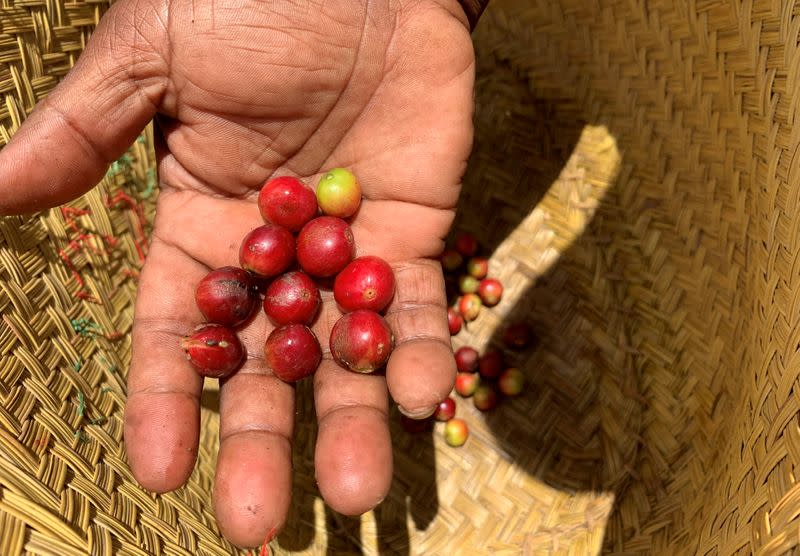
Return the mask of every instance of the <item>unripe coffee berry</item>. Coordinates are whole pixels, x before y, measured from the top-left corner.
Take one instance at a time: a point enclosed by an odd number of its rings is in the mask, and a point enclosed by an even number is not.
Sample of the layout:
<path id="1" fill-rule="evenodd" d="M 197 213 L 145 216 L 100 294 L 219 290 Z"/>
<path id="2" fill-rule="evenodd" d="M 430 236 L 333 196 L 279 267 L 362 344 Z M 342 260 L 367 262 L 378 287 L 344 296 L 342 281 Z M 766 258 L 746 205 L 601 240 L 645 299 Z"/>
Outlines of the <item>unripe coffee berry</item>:
<path id="1" fill-rule="evenodd" d="M 516 368 L 509 368 L 501 373 L 498 379 L 498 389 L 505 395 L 511 397 L 518 395 L 522 392 L 525 382 L 525 378 L 522 372 Z"/>
<path id="2" fill-rule="evenodd" d="M 464 372 L 458 372 L 455 381 L 455 390 L 461 397 L 469 397 L 474 394 L 480 382 L 480 375 L 476 373 Z"/>
<path id="3" fill-rule="evenodd" d="M 488 275 L 489 264 L 487 259 L 482 257 L 471 257 L 467 263 L 467 274 L 479 280 L 484 278 Z"/>
<path id="4" fill-rule="evenodd" d="M 464 445 L 469 435 L 469 429 L 464 419 L 454 418 L 445 423 L 444 434 L 446 443 L 450 446 L 457 447 Z"/>
<path id="5" fill-rule="evenodd" d="M 454 249 L 445 249 L 440 258 L 443 269 L 446 272 L 453 272 L 459 268 L 463 263 L 463 256 L 459 252 Z"/>
<path id="6" fill-rule="evenodd" d="M 361 188 L 355 176 L 349 170 L 342 168 L 335 168 L 323 174 L 317 186 L 316 197 L 320 208 L 324 214 L 341 218 L 348 218 L 356 212 L 361 202 Z"/>
<path id="7" fill-rule="evenodd" d="M 459 301 L 458 307 L 460 315 L 461 314 L 465 321 L 470 322 L 475 320 L 480 313 L 482 306 L 482 302 L 479 296 L 475 294 L 464 294 Z"/>
<path id="8" fill-rule="evenodd" d="M 468 275 L 463 275 L 459 277 L 459 289 L 462 294 L 473 294 L 477 292 L 480 285 L 480 281 L 476 278 L 472 276 Z"/>
<path id="9" fill-rule="evenodd" d="M 489 411 L 493 409 L 498 405 L 499 397 L 495 388 L 492 384 L 486 383 L 480 383 L 473 394 L 473 402 L 476 408 L 482 411 Z"/>

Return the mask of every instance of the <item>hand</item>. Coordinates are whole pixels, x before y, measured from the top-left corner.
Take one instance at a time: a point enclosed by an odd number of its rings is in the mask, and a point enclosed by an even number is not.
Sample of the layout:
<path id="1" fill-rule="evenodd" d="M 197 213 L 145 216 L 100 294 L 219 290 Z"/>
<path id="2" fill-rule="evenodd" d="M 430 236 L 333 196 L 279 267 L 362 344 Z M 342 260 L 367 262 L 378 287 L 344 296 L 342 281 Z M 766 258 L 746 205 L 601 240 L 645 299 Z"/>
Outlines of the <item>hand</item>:
<path id="1" fill-rule="evenodd" d="M 337 367 L 327 352 L 328 333 L 339 314 L 329 294 L 315 330 L 327 355 L 313 379 L 319 431 L 314 462 L 320 491 L 333 510 L 356 515 L 375 507 L 388 492 L 392 474 L 391 446 L 387 422 L 388 392 L 406 414 L 426 415 L 451 390 L 455 373 L 446 320 L 443 278 L 435 257 L 450 226 L 472 138 L 473 53 L 465 15 L 455 0 L 411 0 L 407 2 L 309 2 L 241 0 L 235 7 L 211 0 L 121 0 L 108 11 L 75 68 L 32 114 L 0 155 L 0 211 L 6 214 L 45 208 L 74 199 L 100 180 L 110 162 L 118 158 L 153 117 L 157 117 L 160 193 L 149 253 L 142 272 L 136 307 L 124 437 L 133 474 L 145 488 L 162 493 L 182 486 L 196 462 L 202 382 L 179 349 L 179 338 L 203 320 L 194 303 L 194 286 L 210 268 L 238 264 L 238 246 L 248 231 L 262 223 L 255 200 L 259 188 L 269 176 L 295 174 L 312 186 L 328 167 L 347 166 L 361 179 L 365 200 L 352 226 L 359 254 L 378 254 L 393 264 L 398 284 L 396 297 L 387 314 L 398 343 L 384 375 L 358 375 Z M 261 312 L 240 334 L 250 355 L 240 371 L 221 385 L 221 436 L 214 494 L 216 515 L 223 534 L 236 544 L 253 547 L 284 523 L 291 495 L 291 442 L 294 414 L 294 388 L 273 376 L 263 361 L 263 343 L 271 327 Z"/>

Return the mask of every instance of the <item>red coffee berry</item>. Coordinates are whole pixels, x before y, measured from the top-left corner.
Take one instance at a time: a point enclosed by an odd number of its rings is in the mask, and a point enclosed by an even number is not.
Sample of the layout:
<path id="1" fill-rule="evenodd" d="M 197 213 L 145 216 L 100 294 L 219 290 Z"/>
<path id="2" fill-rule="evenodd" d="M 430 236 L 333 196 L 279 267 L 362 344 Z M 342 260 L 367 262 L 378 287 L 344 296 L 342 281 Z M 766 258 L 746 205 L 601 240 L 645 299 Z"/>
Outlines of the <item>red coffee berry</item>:
<path id="1" fill-rule="evenodd" d="M 187 358 L 202 377 L 221 378 L 229 375 L 235 371 L 243 361 L 245 351 L 235 332 L 229 328 L 218 324 L 205 324 L 197 327 L 193 333 L 182 338 L 180 344 L 181 348 L 185 351 Z"/>
<path id="2" fill-rule="evenodd" d="M 330 335 L 330 348 L 333 358 L 342 366 L 359 373 L 369 373 L 381 367 L 386 363 L 393 348 L 394 342 L 392 332 L 385 320 L 376 312 L 364 310 L 358 310 L 344 315 L 335 323 Z"/>
<path id="3" fill-rule="evenodd" d="M 275 279 L 269 286 L 266 291 L 263 305 L 265 313 L 274 324 L 281 325 L 293 323 L 306 324 L 311 324 L 318 312 L 321 305 L 321 298 L 319 290 L 314 282 L 308 275 L 301 271 L 292 271 L 284 274 Z"/>
<path id="4" fill-rule="evenodd" d="M 361 188 L 355 176 L 349 170 L 342 168 L 334 168 L 323 175 L 318 183 L 316 193 L 317 201 L 324 214 L 341 218 L 347 218 L 353 215 L 359 207 L 361 200 Z"/>
<path id="5" fill-rule="evenodd" d="M 471 257 L 467 263 L 467 274 L 479 280 L 484 278 L 488 275 L 489 263 L 487 259 L 482 257 Z"/>
<path id="6" fill-rule="evenodd" d="M 498 405 L 499 397 L 497 391 L 493 385 L 486 383 L 481 383 L 476 389 L 473 395 L 473 402 L 476 408 L 482 411 L 489 411 L 493 409 Z"/>
<path id="7" fill-rule="evenodd" d="M 491 307 L 497 305 L 502 297 L 503 289 L 502 283 L 495 279 L 488 278 L 481 281 L 478 287 L 478 293 L 484 306 Z"/>
<path id="8" fill-rule="evenodd" d="M 453 272 L 463 265 L 463 256 L 459 252 L 454 249 L 445 249 L 440 257 L 440 261 L 445 272 Z"/>
<path id="9" fill-rule="evenodd" d="M 475 372 L 478 368 L 479 355 L 478 351 L 471 347 L 467 346 L 462 346 L 455 351 L 454 355 L 458 371 L 463 372 Z"/>
<path id="10" fill-rule="evenodd" d="M 461 316 L 454 308 L 450 307 L 447 311 L 449 332 L 452 336 L 458 334 L 462 327 L 463 323 L 463 319 Z"/>
<path id="11" fill-rule="evenodd" d="M 251 314 L 255 305 L 257 298 L 254 282 L 251 275 L 241 268 L 227 266 L 210 271 L 198 284 L 195 291 L 195 298 L 197 306 L 208 322 L 233 327 L 245 321 Z"/>
<path id="12" fill-rule="evenodd" d="M 302 269 L 309 274 L 315 277 L 331 277 L 338 273 L 351 261 L 354 251 L 354 239 L 349 225 L 342 219 L 330 216 L 323 216 L 314 219 L 307 223 L 300 232 L 297 239 L 297 259 Z"/>
<path id="13" fill-rule="evenodd" d="M 471 257 L 475 256 L 478 250 L 478 242 L 474 235 L 467 232 L 458 232 L 455 237 L 454 244 L 455 249 L 464 257 Z"/>
<path id="14" fill-rule="evenodd" d="M 459 305 L 458 304 L 459 311 L 466 322 L 475 321 L 479 314 L 482 306 L 482 302 L 479 296 L 475 294 L 466 294 L 460 298 Z"/>
<path id="15" fill-rule="evenodd" d="M 312 190 L 296 178 L 288 176 L 281 176 L 268 181 L 264 184 L 259 193 L 258 204 L 261 215 L 266 221 L 283 227 L 292 232 L 297 232 L 309 221 L 316 216 L 318 211 L 316 195 Z"/>
<path id="16" fill-rule="evenodd" d="M 267 338 L 264 350 L 267 365 L 277 377 L 286 382 L 292 383 L 314 374 L 321 360 L 321 348 L 317 338 L 309 328 L 302 324 L 287 324 L 274 329 Z"/>
<path id="17" fill-rule="evenodd" d="M 505 367 L 505 361 L 502 353 L 497 350 L 492 349 L 487 351 L 479 358 L 478 365 L 478 370 L 482 377 L 492 379 L 498 377 Z"/>
<path id="18" fill-rule="evenodd" d="M 277 276 L 286 270 L 294 262 L 295 252 L 295 241 L 291 233 L 286 228 L 268 223 L 251 231 L 244 239 L 241 245 L 239 254 L 240 264 L 244 269 L 266 278 Z"/>
<path id="19" fill-rule="evenodd" d="M 449 420 L 454 417 L 456 409 L 456 405 L 455 401 L 452 397 L 448 397 L 441 402 L 439 404 L 433 415 L 436 420 L 440 421 L 445 422 Z"/>
<path id="20" fill-rule="evenodd" d="M 464 445 L 469 435 L 469 427 L 463 419 L 455 418 L 450 420 L 445 424 L 444 433 L 446 443 L 450 446 L 457 447 Z"/>
<path id="21" fill-rule="evenodd" d="M 333 289 L 335 300 L 344 312 L 348 312 L 363 309 L 379 312 L 385 309 L 390 302 L 395 292 L 395 280 L 393 271 L 387 262 L 377 256 L 362 256 L 353 260 L 336 276 Z"/>
<path id="22" fill-rule="evenodd" d="M 459 289 L 462 294 L 472 294 L 477 292 L 480 284 L 480 281 L 474 277 L 469 275 L 463 275 L 459 277 Z"/>
<path id="23" fill-rule="evenodd" d="M 529 346 L 533 339 L 533 332 L 528 324 L 523 322 L 517 322 L 510 325 L 503 331 L 503 341 L 506 346 L 512 349 L 523 349 Z"/>
<path id="24" fill-rule="evenodd" d="M 455 384 L 455 390 L 461 397 L 469 397 L 473 395 L 480 383 L 480 375 L 476 373 L 464 372 L 459 372 L 456 377 Z"/>
<path id="25" fill-rule="evenodd" d="M 500 375 L 497 382 L 499 390 L 505 395 L 511 397 L 518 395 L 522 392 L 525 382 L 525 378 L 522 372 L 516 368 L 509 368 L 504 371 Z"/>

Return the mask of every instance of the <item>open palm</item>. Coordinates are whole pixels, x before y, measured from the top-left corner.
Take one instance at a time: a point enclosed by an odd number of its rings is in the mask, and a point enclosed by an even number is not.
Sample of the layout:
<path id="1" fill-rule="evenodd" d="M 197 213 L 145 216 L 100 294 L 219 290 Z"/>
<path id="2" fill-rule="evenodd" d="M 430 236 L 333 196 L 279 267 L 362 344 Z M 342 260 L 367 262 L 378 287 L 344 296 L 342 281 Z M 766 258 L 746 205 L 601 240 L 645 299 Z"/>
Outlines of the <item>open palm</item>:
<path id="1" fill-rule="evenodd" d="M 0 156 L 0 209 L 5 213 L 23 212 L 62 203 L 87 191 L 155 115 L 159 129 L 157 149 L 161 187 L 150 251 L 142 273 L 135 314 L 125 433 L 127 451 L 134 474 L 143 486 L 162 493 L 184 484 L 197 458 L 201 380 L 183 356 L 178 339 L 203 320 L 194 303 L 194 286 L 211 268 L 238 264 L 238 247 L 245 234 L 262 223 L 255 200 L 260 186 L 271 176 L 294 174 L 313 186 L 321 173 L 334 166 L 349 167 L 360 179 L 365 199 L 352 225 L 358 254 L 377 254 L 394 265 L 398 290 L 387 315 L 398 343 L 384 374 L 361 375 L 338 368 L 326 350 L 329 330 L 340 314 L 329 292 L 323 292 L 324 307 L 315 328 L 326 356 L 313 379 L 319 431 L 316 452 L 316 476 L 325 502 L 342 513 L 358 514 L 373 508 L 386 495 L 391 479 L 391 446 L 387 422 L 388 392 L 406 414 L 425 415 L 450 391 L 455 373 L 446 321 L 443 279 L 435 257 L 450 226 L 471 141 L 473 54 L 465 17 L 455 0 L 424 0 L 404 2 L 307 2 L 243 0 L 234 4 L 202 0 L 121 0 L 108 12 L 72 73 L 34 112 Z M 294 388 L 273 376 L 263 358 L 263 344 L 271 328 L 262 311 L 240 333 L 249 355 L 241 370 L 221 384 L 221 438 L 215 486 L 215 511 L 224 534 L 237 545 L 252 546 L 283 525 L 291 496 L 291 441 L 294 418 Z"/>

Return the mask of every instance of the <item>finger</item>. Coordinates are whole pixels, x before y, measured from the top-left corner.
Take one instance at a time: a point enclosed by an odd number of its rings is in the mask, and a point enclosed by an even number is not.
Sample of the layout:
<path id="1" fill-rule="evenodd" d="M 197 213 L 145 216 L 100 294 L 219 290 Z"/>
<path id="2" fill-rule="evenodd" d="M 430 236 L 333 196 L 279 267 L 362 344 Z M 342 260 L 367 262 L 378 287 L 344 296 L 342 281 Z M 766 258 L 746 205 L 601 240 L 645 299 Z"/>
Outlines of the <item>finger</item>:
<path id="1" fill-rule="evenodd" d="M 180 487 L 188 478 L 195 464 L 199 433 L 199 398 L 202 388 L 202 379 L 187 360 L 179 344 L 180 338 L 191 331 L 202 318 L 194 302 L 192 288 L 185 285 L 197 283 L 208 270 L 178 249 L 154 239 L 141 275 L 132 334 L 132 357 L 128 380 L 128 399 L 125 409 L 125 443 L 132 471 L 136 479 L 143 487 L 156 492 L 167 492 Z M 185 287 L 175 287 L 176 283 Z"/>
<path id="2" fill-rule="evenodd" d="M 314 377 L 315 403 L 318 420 L 318 435 L 315 454 L 316 477 L 320 491 L 326 503 L 337 512 L 347 515 L 360 515 L 377 506 L 387 495 L 391 484 L 392 472 L 391 440 L 388 425 L 388 396 L 383 375 L 361 375 L 341 368 L 329 358 L 328 352 Z"/>
<path id="3" fill-rule="evenodd" d="M 440 225 L 435 209 L 421 224 L 432 226 L 431 233 L 421 233 L 421 244 L 407 234 L 397 233 L 391 218 L 381 218 L 381 213 L 391 206 L 395 220 L 408 221 L 396 217 L 405 207 L 400 203 L 366 203 L 352 227 L 360 254 L 379 253 L 393 264 L 398 292 L 386 315 L 398 341 L 398 347 L 390 362 L 396 374 L 417 365 L 411 370 L 414 380 L 396 377 L 393 394 L 413 412 L 431 413 L 436 404 L 448 394 L 454 382 L 455 369 L 446 322 L 443 276 L 436 262 L 425 260 L 397 263 L 408 258 L 409 251 L 426 251 L 439 241 L 436 227 Z M 329 352 L 315 375 L 315 401 L 319 425 L 315 459 L 318 485 L 325 501 L 335 510 L 346 515 L 357 515 L 372 509 L 385 498 L 391 485 L 392 471 L 391 441 L 388 426 L 388 401 L 386 380 L 382 374 L 360 375 L 341 368 L 331 360 Z M 330 329 L 340 315 L 326 291 L 326 304 L 317 324 L 319 337 L 328 338 Z"/>
<path id="4" fill-rule="evenodd" d="M 153 116 L 166 88 L 167 68 L 163 58 L 150 45 L 159 44 L 163 30 L 156 25 L 158 14 L 144 2 L 123 1 L 112 7 L 102 19 L 81 57 L 67 76 L 34 110 L 0 154 L 0 215 L 33 211 L 63 203 L 82 194 L 101 179 L 110 162 L 119 157 Z"/>
<path id="5" fill-rule="evenodd" d="M 240 334 L 249 356 L 244 366 L 222 384 L 220 410 L 220 446 L 217 463 L 214 498 L 215 514 L 224 536 L 239 546 L 246 547 L 262 544 L 267 537 L 272 537 L 285 523 L 291 498 L 291 439 L 293 431 L 295 405 L 294 388 L 276 377 L 267 369 L 263 355 L 263 346 L 268 330 L 267 318 L 260 312 L 258 318 Z"/>
<path id="6" fill-rule="evenodd" d="M 454 216 L 452 211 L 421 206 L 410 203 L 391 201 L 374 201 L 364 199 L 361 204 L 358 215 L 352 226 L 358 256 L 370 254 L 379 256 L 391 263 L 424 257 L 435 257 L 441 252 L 444 246 L 443 238 L 451 226 Z M 413 233 L 409 233 L 409 223 L 413 223 Z"/>
<path id="7" fill-rule="evenodd" d="M 270 328 L 264 313 L 257 309 L 256 316 L 243 328 L 237 331 L 248 355 L 246 362 L 236 373 L 220 384 L 220 444 L 217 461 L 214 492 L 215 513 L 222 533 L 234 544 L 245 547 L 259 545 L 282 528 L 285 522 L 291 498 L 291 440 L 294 414 L 294 388 L 272 375 L 266 367 L 263 355 L 264 342 Z M 264 223 L 252 201 L 217 198 L 181 188 L 184 184 L 173 181 L 172 186 L 159 199 L 158 238 L 176 246 L 208 268 L 237 264 L 240 241 L 249 231 Z"/>
<path id="8" fill-rule="evenodd" d="M 420 419 L 431 415 L 440 401 L 447 397 L 454 385 L 456 370 L 447 322 L 444 279 L 438 262 L 427 259 L 419 259 L 395 265 L 396 295 L 386 313 L 387 320 L 395 335 L 395 348 L 387 364 L 386 374 L 389 391 L 403 414 Z"/>

